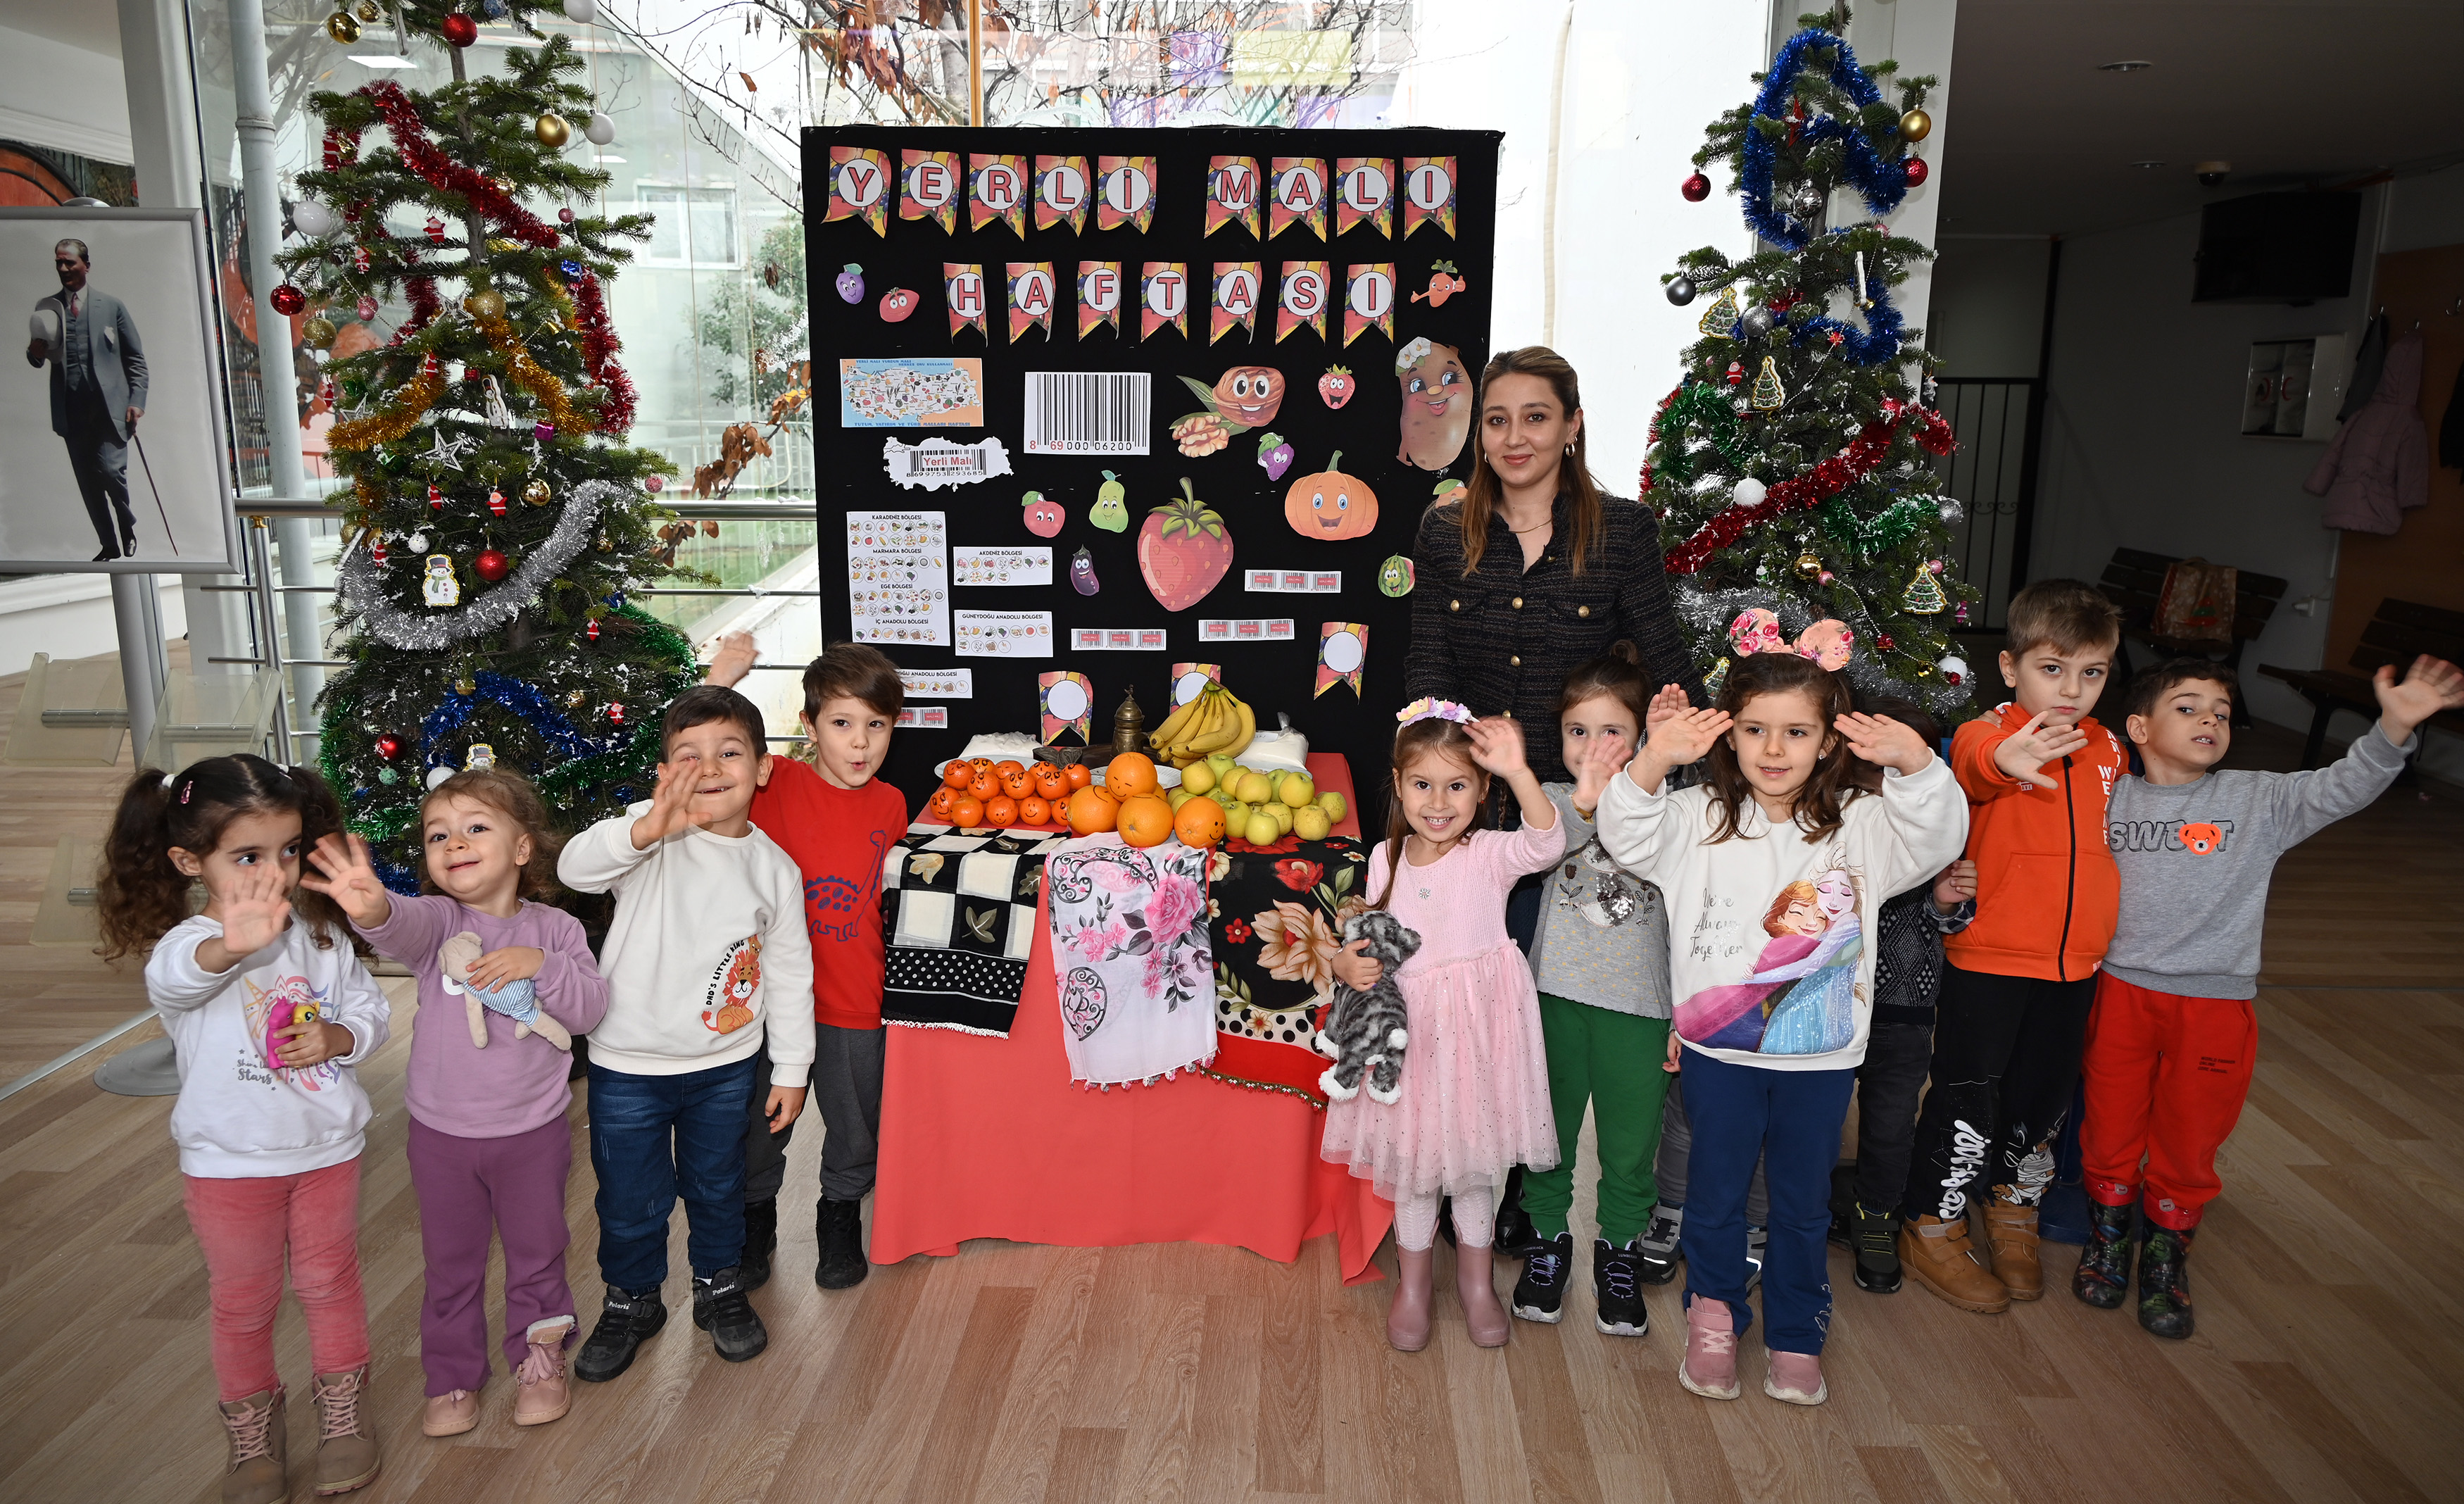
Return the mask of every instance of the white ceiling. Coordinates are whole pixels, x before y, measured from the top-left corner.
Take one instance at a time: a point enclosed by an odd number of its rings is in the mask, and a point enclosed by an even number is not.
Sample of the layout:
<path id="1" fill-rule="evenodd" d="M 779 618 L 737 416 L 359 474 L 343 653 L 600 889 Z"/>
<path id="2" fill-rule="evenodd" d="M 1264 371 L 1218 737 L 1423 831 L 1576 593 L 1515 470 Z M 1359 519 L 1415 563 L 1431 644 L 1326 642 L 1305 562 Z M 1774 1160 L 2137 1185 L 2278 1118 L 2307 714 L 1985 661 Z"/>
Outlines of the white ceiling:
<path id="1" fill-rule="evenodd" d="M 2348 180 L 2382 168 L 2427 165 L 2464 155 L 2457 58 L 2464 57 L 2464 0 L 1960 0 L 1942 161 L 1944 234 L 2075 232 L 2186 212 L 2205 202 L 2267 188 Z M 2197 185 L 2192 165 L 2208 158 L 2232 161 L 2233 176 L 2213 191 Z M 2143 58 L 2155 66 L 2124 75 L 2098 71 L 2100 63 Z M 2161 169 L 2132 166 L 2145 159 L 2167 163 Z"/>
<path id="2" fill-rule="evenodd" d="M 121 51 L 117 6 L 110 0 L 0 0 L 0 26 L 116 58 Z"/>

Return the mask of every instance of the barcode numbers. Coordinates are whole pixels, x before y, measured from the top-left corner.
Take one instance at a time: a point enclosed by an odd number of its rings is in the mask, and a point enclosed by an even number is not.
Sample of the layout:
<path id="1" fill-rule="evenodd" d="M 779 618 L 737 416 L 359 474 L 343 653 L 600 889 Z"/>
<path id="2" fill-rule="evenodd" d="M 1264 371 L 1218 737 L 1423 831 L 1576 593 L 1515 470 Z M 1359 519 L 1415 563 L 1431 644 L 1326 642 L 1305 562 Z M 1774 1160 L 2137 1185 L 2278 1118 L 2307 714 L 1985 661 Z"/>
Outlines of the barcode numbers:
<path id="1" fill-rule="evenodd" d="M 1100 455 L 1146 455 L 1149 452 L 1150 374 L 1142 372 L 1119 373 L 1028 372 L 1025 376 L 1025 452 L 1029 453 Z"/>

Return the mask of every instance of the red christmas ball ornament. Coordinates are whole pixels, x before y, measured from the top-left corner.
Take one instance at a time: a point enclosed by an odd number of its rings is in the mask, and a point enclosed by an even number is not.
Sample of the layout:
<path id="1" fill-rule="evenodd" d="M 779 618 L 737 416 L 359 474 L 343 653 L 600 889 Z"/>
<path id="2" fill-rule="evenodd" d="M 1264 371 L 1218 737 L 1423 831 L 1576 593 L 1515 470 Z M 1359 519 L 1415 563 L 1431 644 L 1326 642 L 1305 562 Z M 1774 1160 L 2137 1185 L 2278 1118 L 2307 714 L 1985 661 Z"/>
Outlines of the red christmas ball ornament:
<path id="1" fill-rule="evenodd" d="M 618 725 L 623 725 L 625 718 L 625 711 L 622 702 L 611 702 L 607 708 L 608 717 L 611 722 Z"/>
<path id="2" fill-rule="evenodd" d="M 307 301 L 305 294 L 295 285 L 284 283 L 273 290 L 269 299 L 275 311 L 287 317 L 297 315 L 303 311 Z"/>
<path id="3" fill-rule="evenodd" d="M 1877 634 L 1876 645 L 1879 650 L 1884 652 L 1892 651 L 1895 645 L 1894 640 L 1887 634 Z"/>
<path id="4" fill-rule="evenodd" d="M 654 495 L 662 492 L 664 485 L 664 479 L 661 476 L 654 474 L 646 477 L 644 481 L 645 490 Z"/>
<path id="5" fill-rule="evenodd" d="M 380 756 L 389 761 L 398 758 L 402 750 L 402 743 L 399 739 L 391 735 L 385 735 L 379 738 L 373 745 Z"/>
<path id="6" fill-rule="evenodd" d="M 480 552 L 473 561 L 473 568 L 480 577 L 490 583 L 500 582 L 511 569 L 510 558 L 500 550 L 491 547 Z"/>
<path id="7" fill-rule="evenodd" d="M 478 25 L 469 14 L 457 11 L 445 16 L 439 27 L 440 33 L 447 42 L 457 48 L 468 48 L 477 40 Z"/>
<path id="8" fill-rule="evenodd" d="M 500 518 L 507 515 L 508 507 L 506 500 L 500 491 L 492 486 L 488 499 L 488 504 L 493 515 Z"/>
<path id="9" fill-rule="evenodd" d="M 570 225 L 575 222 L 577 216 L 573 209 L 567 207 L 561 208 L 558 211 L 558 217 L 561 223 Z"/>
<path id="10" fill-rule="evenodd" d="M 1707 177 L 1698 169 L 1681 184 L 1681 193 L 1689 202 L 1700 203 L 1706 199 L 1711 189 L 1711 184 Z"/>
<path id="11" fill-rule="evenodd" d="M 1929 168 L 1924 159 L 1911 157 L 1905 160 L 1905 183 L 1912 188 L 1922 186 L 1929 176 Z"/>
<path id="12" fill-rule="evenodd" d="M 363 295 L 357 300 L 356 311 L 361 321 L 373 321 L 379 312 L 379 305 L 372 296 Z"/>

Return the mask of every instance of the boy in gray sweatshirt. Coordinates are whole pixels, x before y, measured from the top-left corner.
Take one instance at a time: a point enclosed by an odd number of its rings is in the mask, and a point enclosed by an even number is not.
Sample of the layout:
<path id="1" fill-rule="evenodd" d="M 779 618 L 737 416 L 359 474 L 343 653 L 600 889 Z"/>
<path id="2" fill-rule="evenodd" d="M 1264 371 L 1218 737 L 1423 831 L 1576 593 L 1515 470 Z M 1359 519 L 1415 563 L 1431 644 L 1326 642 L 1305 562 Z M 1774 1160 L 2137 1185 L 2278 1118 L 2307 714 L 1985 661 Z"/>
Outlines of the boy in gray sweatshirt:
<path id="1" fill-rule="evenodd" d="M 2139 1323 L 2155 1336 L 2184 1339 L 2193 1332 L 2186 1259 L 2205 1206 L 2221 1189 L 2213 1158 L 2237 1122 L 2253 1075 L 2256 1040 L 2255 998 L 2268 882 L 2279 855 L 2329 824 L 2368 807 L 2401 771 L 2417 725 L 2442 710 L 2464 707 L 2464 672 L 2424 655 L 2399 682 L 2391 666 L 2376 671 L 2380 719 L 2334 766 L 2294 774 L 2212 770 L 2229 749 L 2231 713 L 2239 686 L 2230 667 L 2182 659 L 2145 671 L 2130 686 L 2126 727 L 2145 772 L 2116 781 L 2108 808 L 2108 841 L 2121 876 L 2120 924 L 2107 951 L 2085 1037 L 2081 1145 L 2092 1228 L 2072 1286 L 2079 1300 L 2108 1310 L 2123 1304 L 2131 1272 L 2133 1207 L 2146 1219 L 2145 1249 L 2139 1260 Z"/>

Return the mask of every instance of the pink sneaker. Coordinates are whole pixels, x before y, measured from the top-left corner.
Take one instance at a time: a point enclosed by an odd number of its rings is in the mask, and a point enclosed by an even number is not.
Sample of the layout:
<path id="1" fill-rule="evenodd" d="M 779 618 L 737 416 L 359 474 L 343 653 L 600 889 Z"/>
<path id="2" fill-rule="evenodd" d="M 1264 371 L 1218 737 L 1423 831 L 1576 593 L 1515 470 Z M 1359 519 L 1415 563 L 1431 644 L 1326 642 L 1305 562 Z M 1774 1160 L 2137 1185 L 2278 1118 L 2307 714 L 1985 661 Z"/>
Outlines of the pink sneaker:
<path id="1" fill-rule="evenodd" d="M 466 1433 L 476 1427 L 478 1416 L 478 1402 L 474 1392 L 457 1389 L 442 1395 L 429 1397 L 425 1403 L 422 1423 L 422 1433 L 429 1438 L 439 1438 Z"/>
<path id="2" fill-rule="evenodd" d="M 562 1343 L 575 1327 L 571 1318 L 533 1325 L 525 1358 L 517 1370 L 514 1421 L 517 1426 L 536 1426 L 555 1422 L 569 1412 L 571 1399 Z"/>
<path id="3" fill-rule="evenodd" d="M 1821 1372 L 1819 1356 L 1773 1351 L 1768 1353 L 1768 1368 L 1764 1388 L 1769 1397 L 1784 1403 L 1802 1405 L 1819 1405 L 1827 1401 L 1827 1388 Z"/>
<path id="4" fill-rule="evenodd" d="M 1725 1302 L 1702 1297 L 1686 1306 L 1686 1348 L 1678 1373 L 1683 1387 L 1699 1396 L 1720 1400 L 1737 1400 L 1741 1392 L 1736 1376 L 1736 1337 L 1731 1314 Z"/>

